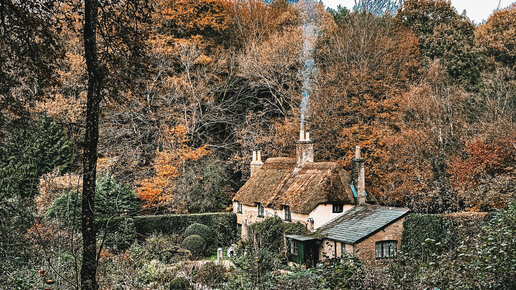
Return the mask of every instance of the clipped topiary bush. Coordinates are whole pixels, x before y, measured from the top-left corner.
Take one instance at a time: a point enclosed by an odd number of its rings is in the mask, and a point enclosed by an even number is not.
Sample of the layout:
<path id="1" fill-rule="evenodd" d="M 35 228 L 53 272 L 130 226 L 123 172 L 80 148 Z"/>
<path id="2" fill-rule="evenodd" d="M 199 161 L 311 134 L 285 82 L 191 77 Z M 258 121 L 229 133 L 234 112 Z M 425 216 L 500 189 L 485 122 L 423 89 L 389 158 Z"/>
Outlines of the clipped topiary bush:
<path id="1" fill-rule="evenodd" d="M 170 283 L 170 289 L 172 290 L 179 289 L 183 289 L 181 290 L 187 289 L 190 287 L 190 283 L 189 282 L 186 278 L 182 277 L 175 277 Z"/>
<path id="2" fill-rule="evenodd" d="M 216 234 L 212 229 L 207 226 L 203 224 L 198 223 L 194 223 L 189 226 L 186 229 L 183 236 L 186 237 L 193 235 L 198 235 L 202 237 L 206 242 L 208 246 L 215 246 L 217 238 Z"/>
<path id="3" fill-rule="evenodd" d="M 205 253 L 206 247 L 206 242 L 202 236 L 198 235 L 190 235 L 184 239 L 181 245 L 181 247 L 190 251 L 192 255 L 197 257 L 201 256 Z"/>

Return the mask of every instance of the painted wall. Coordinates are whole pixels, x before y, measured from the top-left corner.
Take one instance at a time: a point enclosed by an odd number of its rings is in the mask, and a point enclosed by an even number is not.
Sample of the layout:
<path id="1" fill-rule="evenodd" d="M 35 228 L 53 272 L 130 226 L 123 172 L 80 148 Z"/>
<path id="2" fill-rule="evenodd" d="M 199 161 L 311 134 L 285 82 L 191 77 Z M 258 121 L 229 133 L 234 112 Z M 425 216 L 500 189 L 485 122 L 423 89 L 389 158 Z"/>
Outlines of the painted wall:
<path id="1" fill-rule="evenodd" d="M 264 208 L 264 217 L 258 217 L 258 207 L 254 206 L 242 205 L 242 213 L 238 213 L 238 202 L 233 202 L 233 210 L 237 215 L 237 223 L 242 225 L 242 239 L 247 236 L 247 226 L 257 222 L 260 222 L 267 218 L 277 216 L 284 220 L 285 216 L 285 209 Z M 319 204 L 309 215 L 291 212 L 291 222 L 299 222 L 307 226 L 308 230 L 314 230 L 342 213 L 333 213 L 333 204 Z M 343 212 L 353 208 L 353 205 L 343 205 Z M 309 218 L 313 219 L 313 223 L 308 222 Z"/>
<path id="2" fill-rule="evenodd" d="M 238 203 L 234 201 L 233 206 L 233 210 L 237 215 L 237 223 L 242 225 L 242 238 L 247 237 L 247 226 L 259 222 L 261 222 L 267 218 L 277 216 L 284 220 L 285 217 L 285 213 L 283 209 L 264 208 L 264 217 L 258 217 L 258 206 L 252 206 L 242 205 L 242 213 L 238 213 Z M 292 211 L 291 216 L 292 222 L 299 222 L 305 225 L 307 224 L 308 215 L 293 213 Z"/>
<path id="3" fill-rule="evenodd" d="M 313 228 L 316 229 L 320 227 L 326 223 L 354 207 L 354 205 L 344 205 L 343 208 L 343 212 L 339 213 L 333 213 L 333 204 L 320 204 L 309 214 L 309 218 L 313 218 L 314 222 Z"/>

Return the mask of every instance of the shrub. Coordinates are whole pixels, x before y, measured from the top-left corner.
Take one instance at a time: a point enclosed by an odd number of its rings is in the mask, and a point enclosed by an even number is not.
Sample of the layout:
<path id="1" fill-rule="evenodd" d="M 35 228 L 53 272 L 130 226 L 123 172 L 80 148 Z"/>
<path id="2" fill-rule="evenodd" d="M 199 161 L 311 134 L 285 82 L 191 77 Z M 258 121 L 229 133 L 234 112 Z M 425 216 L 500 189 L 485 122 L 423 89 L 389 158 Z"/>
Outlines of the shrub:
<path id="1" fill-rule="evenodd" d="M 236 214 L 232 213 L 207 213 L 203 214 L 194 214 L 180 215 L 176 214 L 164 215 L 157 215 L 137 216 L 133 217 L 138 235 L 145 236 L 149 236 L 154 233 L 161 233 L 165 235 L 178 234 L 183 234 L 187 227 L 194 223 L 198 223 L 206 225 L 216 233 L 217 239 L 219 245 L 228 245 L 234 242 L 236 235 Z M 117 220 L 123 219 L 122 217 L 114 219 Z"/>
<path id="2" fill-rule="evenodd" d="M 189 250 L 193 256 L 201 256 L 205 253 L 206 245 L 205 239 L 198 235 L 192 235 L 185 238 L 182 243 L 182 248 Z"/>
<path id="3" fill-rule="evenodd" d="M 175 277 L 170 283 L 170 288 L 171 290 L 180 289 L 182 290 L 187 289 L 190 287 L 190 283 L 189 282 L 186 278 L 182 277 Z"/>
<path id="4" fill-rule="evenodd" d="M 212 262 L 208 262 L 201 266 L 197 273 L 195 277 L 196 281 L 210 288 L 216 288 L 220 284 L 226 281 L 227 279 L 224 266 L 216 264 Z"/>
<path id="5" fill-rule="evenodd" d="M 437 252 L 441 252 L 450 246 L 454 235 L 451 235 L 452 225 L 449 219 L 447 219 L 441 215 L 431 214 L 408 214 L 404 223 L 404 229 L 402 239 L 402 250 L 406 253 L 415 257 L 422 258 L 428 258 Z"/>
<path id="6" fill-rule="evenodd" d="M 124 215 L 134 215 L 139 213 L 140 203 L 134 192 L 126 185 L 116 181 L 112 175 L 106 175 L 97 180 L 95 197 L 96 201 L 95 213 L 97 218 L 106 218 Z M 82 194 L 76 191 L 71 191 L 56 199 L 45 215 L 49 218 L 59 219 L 64 224 L 70 226 L 74 221 L 76 225 L 80 225 L 81 204 Z"/>
<path id="7" fill-rule="evenodd" d="M 187 237 L 193 235 L 198 235 L 202 237 L 203 237 L 207 244 L 211 247 L 216 245 L 216 233 L 211 229 L 207 226 L 199 223 L 194 223 L 189 226 L 186 229 L 184 233 L 184 237 Z"/>
<path id="8" fill-rule="evenodd" d="M 111 230 L 108 223 L 104 229 L 104 230 L 108 230 L 105 241 L 105 245 L 113 249 L 115 252 L 124 250 L 131 246 L 131 244 L 135 241 L 137 236 L 134 221 L 132 218 L 126 218 L 121 221 L 119 225 L 118 224 L 115 230 Z"/>
<path id="9" fill-rule="evenodd" d="M 309 234 L 304 225 L 300 223 L 285 223 L 281 218 L 277 217 L 267 218 L 262 222 L 253 224 L 249 228 L 249 236 L 256 235 L 257 240 L 260 247 L 276 253 L 281 253 L 284 249 L 283 234 Z"/>

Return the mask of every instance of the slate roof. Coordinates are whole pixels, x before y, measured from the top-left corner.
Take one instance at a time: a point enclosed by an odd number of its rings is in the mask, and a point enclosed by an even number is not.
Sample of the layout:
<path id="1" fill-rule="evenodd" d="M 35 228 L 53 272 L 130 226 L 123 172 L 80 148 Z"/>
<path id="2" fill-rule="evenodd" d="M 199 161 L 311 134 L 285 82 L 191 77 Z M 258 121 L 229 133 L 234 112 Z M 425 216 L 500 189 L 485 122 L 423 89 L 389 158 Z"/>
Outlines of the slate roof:
<path id="1" fill-rule="evenodd" d="M 353 208 L 330 221 L 318 229 L 318 232 L 324 235 L 329 239 L 350 244 L 354 244 L 359 242 L 387 226 L 398 220 L 407 214 L 409 210 L 405 208 L 399 208 L 370 205 L 354 207 Z"/>
<path id="2" fill-rule="evenodd" d="M 296 168 L 296 158 L 283 158 L 269 158 L 264 164 L 246 183 L 236 194 L 233 200 L 249 206 L 254 206 L 258 203 L 265 207 L 280 209 L 282 205 L 288 205 L 293 213 L 308 214 L 320 204 L 329 203 L 354 204 L 355 202 L 352 191 L 350 187 L 351 177 L 341 166 L 334 162 L 311 162 L 307 163 L 301 168 Z"/>

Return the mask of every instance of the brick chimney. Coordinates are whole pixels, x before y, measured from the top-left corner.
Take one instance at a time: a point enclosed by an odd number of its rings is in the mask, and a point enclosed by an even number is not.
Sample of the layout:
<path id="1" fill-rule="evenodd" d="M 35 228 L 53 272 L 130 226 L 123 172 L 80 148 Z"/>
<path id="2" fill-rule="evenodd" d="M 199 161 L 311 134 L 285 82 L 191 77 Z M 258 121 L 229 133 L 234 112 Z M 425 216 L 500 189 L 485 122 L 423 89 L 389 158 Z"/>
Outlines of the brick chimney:
<path id="1" fill-rule="evenodd" d="M 300 138 L 297 143 L 296 147 L 297 163 L 297 167 L 303 167 L 305 163 L 314 161 L 313 152 L 313 141 L 309 139 L 309 132 L 306 132 L 302 130 L 300 132 Z"/>
<path id="2" fill-rule="evenodd" d="M 261 151 L 253 151 L 253 158 L 251 164 L 251 176 L 252 176 L 262 167 L 264 163 L 262 162 L 261 155 Z"/>
<path id="3" fill-rule="evenodd" d="M 365 191 L 365 178 L 364 159 L 361 158 L 361 151 L 360 146 L 356 146 L 355 156 L 352 160 L 352 172 L 353 182 L 357 192 L 357 201 L 358 205 L 364 205 L 366 200 Z"/>

